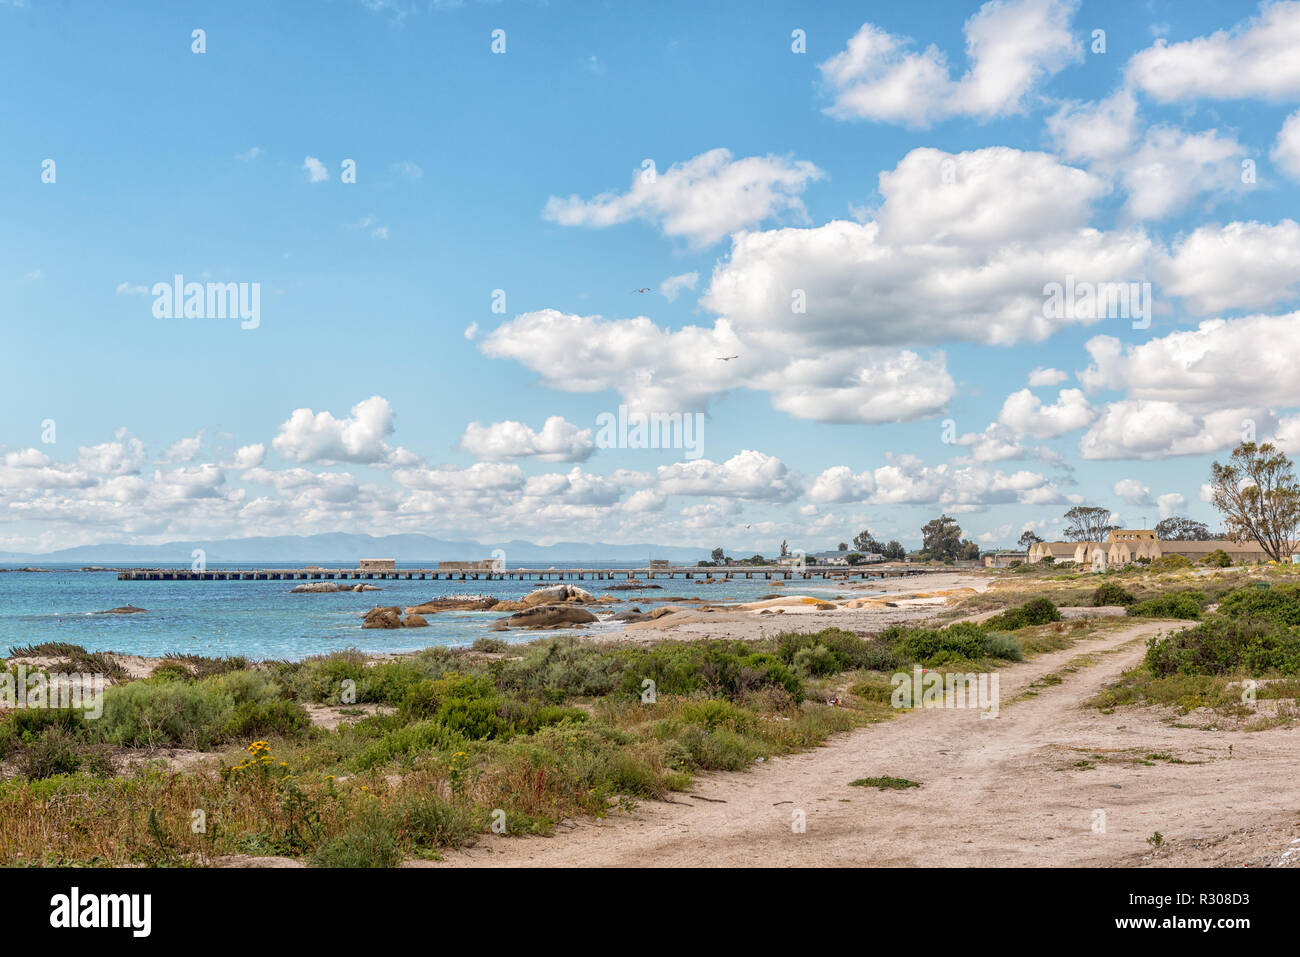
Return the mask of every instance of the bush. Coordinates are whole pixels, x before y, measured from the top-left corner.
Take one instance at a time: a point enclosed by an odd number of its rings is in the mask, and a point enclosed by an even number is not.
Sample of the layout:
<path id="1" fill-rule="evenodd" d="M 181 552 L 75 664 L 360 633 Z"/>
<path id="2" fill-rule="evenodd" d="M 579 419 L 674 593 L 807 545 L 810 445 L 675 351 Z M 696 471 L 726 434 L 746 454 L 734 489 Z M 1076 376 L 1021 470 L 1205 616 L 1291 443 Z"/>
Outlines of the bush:
<path id="1" fill-rule="evenodd" d="M 475 816 L 471 809 L 459 803 L 447 800 L 434 792 L 410 795 L 396 805 L 394 817 L 400 839 L 413 847 L 422 848 L 461 847 L 474 843 L 476 835 Z"/>
<path id="2" fill-rule="evenodd" d="M 372 807 L 366 810 L 345 830 L 318 848 L 311 858 L 313 865 L 320 867 L 349 868 L 384 868 L 393 867 L 400 863 L 404 855 L 393 823 L 381 809 Z"/>
<path id="3" fill-rule="evenodd" d="M 434 719 L 451 731 L 458 733 L 471 740 L 481 740 L 508 736 L 510 730 L 500 713 L 496 698 L 474 698 L 452 697 L 442 701 Z"/>
<path id="4" fill-rule="evenodd" d="M 823 644 L 819 643 L 815 645 L 804 647 L 795 653 L 793 661 L 793 669 L 799 674 L 805 676 L 823 676 L 835 674 L 842 670 L 833 652 Z"/>
<path id="5" fill-rule="evenodd" d="M 1273 588 L 1257 588 L 1251 587 L 1235 590 L 1223 596 L 1220 601 L 1218 613 L 1235 618 L 1252 618 L 1261 619 L 1289 626 L 1300 626 L 1300 585 L 1281 585 Z"/>
<path id="6" fill-rule="evenodd" d="M 1208 621 L 1163 639 L 1154 639 L 1149 643 L 1145 661 L 1147 668 L 1158 677 L 1176 674 L 1193 675 L 1219 675 L 1242 674 L 1260 676 L 1268 674 L 1291 675 L 1300 674 L 1300 631 L 1270 622 L 1249 619 L 1237 620 L 1216 614 Z"/>
<path id="7" fill-rule="evenodd" d="M 685 643 L 663 643 L 652 647 L 624 652 L 620 689 L 626 694 L 640 696 L 645 679 L 653 681 L 658 694 L 692 695 L 702 692 L 710 696 L 736 700 L 761 687 L 774 686 L 784 689 L 796 703 L 804 699 L 803 681 L 776 654 L 752 653 L 752 648 L 744 642 L 710 641 Z"/>
<path id="8" fill-rule="evenodd" d="M 544 640 L 528 647 L 522 658 L 502 663 L 498 678 L 503 688 L 546 694 L 556 704 L 567 697 L 601 695 L 608 693 L 616 686 L 617 661 L 613 656 L 572 635 Z"/>
<path id="9" fill-rule="evenodd" d="M 808 672 L 816 674 L 824 674 L 857 669 L 880 670 L 894 670 L 898 663 L 888 649 L 878 642 L 861 638 L 855 633 L 835 628 L 829 628 L 816 633 L 784 633 L 776 637 L 776 654 L 787 664 L 795 667 L 796 672 L 800 670 L 796 658 L 802 650 L 820 646 L 834 656 L 834 671 Z M 816 652 L 815 656 L 824 661 L 826 652 Z"/>
<path id="10" fill-rule="evenodd" d="M 1196 619 L 1200 617 L 1205 598 L 1201 593 L 1193 590 L 1184 590 L 1176 592 L 1166 593 L 1128 607 L 1127 614 L 1131 616 L 1159 618 L 1186 619 Z"/>
<path id="11" fill-rule="evenodd" d="M 87 773 L 102 777 L 112 776 L 113 770 L 111 756 L 104 746 L 85 743 L 56 724 L 51 724 L 33 741 L 19 749 L 16 762 L 19 772 L 30 781 L 64 774 Z"/>
<path id="12" fill-rule="evenodd" d="M 1019 641 L 1013 636 L 990 631 L 986 627 L 971 623 L 960 623 L 944 629 L 892 627 L 881 634 L 881 639 L 889 643 L 893 652 L 902 662 L 914 662 L 926 665 L 937 665 L 956 660 L 976 660 L 984 658 L 999 658 L 1007 660 L 1020 660 L 1023 655 Z"/>
<path id="13" fill-rule="evenodd" d="M 1233 564 L 1231 557 L 1222 549 L 1216 549 L 1202 558 L 1202 563 L 1208 566 L 1224 568 L 1229 567 Z"/>
<path id="14" fill-rule="evenodd" d="M 103 714 L 96 729 L 105 742 L 128 747 L 153 747 L 176 744 L 203 750 L 218 742 L 221 730 L 236 706 L 230 692 L 190 683 L 138 681 L 109 688 L 104 695 Z"/>
<path id="15" fill-rule="evenodd" d="M 279 676 L 292 696 L 305 701 L 339 703 L 344 681 L 352 681 L 359 686 L 365 671 L 365 657 L 360 652 L 351 649 L 334 652 L 329 655 L 309 658 L 298 664 L 284 664 L 279 666 Z"/>
<path id="16" fill-rule="evenodd" d="M 1175 570 L 1191 568 L 1193 564 L 1187 557 L 1180 555 L 1172 554 L 1163 556 L 1151 562 L 1153 568 L 1159 570 Z"/>
<path id="17" fill-rule="evenodd" d="M 1055 604 L 1047 598 L 1035 598 L 1016 608 L 1009 609 L 985 621 L 984 626 L 990 629 L 1011 630 L 1040 625 L 1061 620 L 1061 616 Z"/>
<path id="18" fill-rule="evenodd" d="M 1092 598 L 1092 606 L 1128 606 L 1134 604 L 1137 598 L 1119 584 L 1112 582 L 1107 582 L 1098 587 L 1094 592 Z"/>
<path id="19" fill-rule="evenodd" d="M 219 737 L 223 740 L 260 739 L 276 735 L 287 737 L 298 737 L 311 726 L 310 718 L 304 707 L 298 702 L 279 699 L 261 703 L 254 701 L 245 701 L 237 705 L 220 730 Z"/>

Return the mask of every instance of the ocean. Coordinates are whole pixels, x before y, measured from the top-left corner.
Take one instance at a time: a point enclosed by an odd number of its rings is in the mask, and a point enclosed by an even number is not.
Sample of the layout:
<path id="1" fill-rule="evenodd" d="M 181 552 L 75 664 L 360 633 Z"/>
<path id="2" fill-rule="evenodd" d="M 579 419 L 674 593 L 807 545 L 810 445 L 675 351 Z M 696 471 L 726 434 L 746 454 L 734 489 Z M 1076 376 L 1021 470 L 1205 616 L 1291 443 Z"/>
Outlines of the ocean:
<path id="1" fill-rule="evenodd" d="M 242 655 L 251 660 L 302 658 L 352 647 L 371 653 L 412 651 L 435 645 L 467 645 L 485 634 L 502 612 L 446 612 L 428 615 L 429 628 L 391 630 L 361 629 L 362 614 L 377 605 L 411 605 L 454 594 L 479 593 L 514 599 L 556 581 L 495 581 L 367 580 L 382 591 L 293 594 L 294 581 L 119 581 L 115 572 L 91 572 L 55 565 L 47 572 L 0 572 L 0 652 L 7 654 L 12 646 L 59 640 L 92 650 L 157 657 L 170 652 L 216 656 Z M 626 602 L 601 607 L 618 612 L 635 606 L 648 611 L 670 596 L 701 597 L 713 601 L 748 601 L 775 590 L 766 579 L 736 580 L 703 587 L 691 580 L 658 578 L 659 590 L 608 592 Z M 785 587 L 793 593 L 832 595 L 838 593 L 833 585 L 812 580 Z M 526 642 L 549 632 L 513 631 L 490 633 L 511 642 Z M 600 596 L 616 580 L 567 581 Z M 621 629 L 621 623 L 601 623 L 586 626 L 580 633 L 593 636 Z M 148 610 L 144 614 L 108 615 L 99 612 L 129 604 Z M 304 562 L 258 567 L 303 567 Z M 209 565 L 214 570 L 237 566 Z M 594 563 L 583 567 L 613 567 Z"/>

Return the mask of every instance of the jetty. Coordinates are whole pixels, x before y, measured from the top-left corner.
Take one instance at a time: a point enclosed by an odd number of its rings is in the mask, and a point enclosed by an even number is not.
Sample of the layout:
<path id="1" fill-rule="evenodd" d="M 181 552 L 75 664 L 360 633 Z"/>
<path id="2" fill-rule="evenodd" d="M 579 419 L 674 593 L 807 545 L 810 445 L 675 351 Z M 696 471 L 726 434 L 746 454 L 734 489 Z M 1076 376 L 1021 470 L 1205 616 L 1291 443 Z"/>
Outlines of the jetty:
<path id="1" fill-rule="evenodd" d="M 327 569 L 323 568 L 265 569 L 122 568 L 117 571 L 117 579 L 123 581 L 314 581 L 337 580 L 469 580 L 480 581 L 509 580 L 604 580 L 709 579 L 730 581 L 735 579 L 838 580 L 903 577 L 953 571 L 952 567 L 911 565 L 904 563 L 877 563 L 863 566 L 798 566 L 782 565 L 705 567 L 656 565 L 636 568 L 447 568 Z"/>

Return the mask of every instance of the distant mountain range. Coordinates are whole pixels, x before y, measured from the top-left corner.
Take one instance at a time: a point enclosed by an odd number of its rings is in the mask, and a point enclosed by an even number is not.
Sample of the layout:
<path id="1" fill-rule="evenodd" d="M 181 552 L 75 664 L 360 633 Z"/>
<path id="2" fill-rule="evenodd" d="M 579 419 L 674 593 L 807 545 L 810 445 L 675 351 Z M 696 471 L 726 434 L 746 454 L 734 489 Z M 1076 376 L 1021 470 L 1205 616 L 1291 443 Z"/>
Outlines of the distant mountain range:
<path id="1" fill-rule="evenodd" d="M 204 549 L 207 563 L 356 563 L 362 558 L 393 558 L 402 563 L 475 560 L 490 558 L 495 549 L 504 551 L 506 564 L 547 562 L 620 561 L 643 564 L 648 557 L 688 563 L 709 557 L 709 549 L 645 544 L 562 542 L 546 546 L 520 540 L 491 544 L 444 540 L 421 534 L 374 536 L 343 533 L 331 533 L 305 536 L 285 536 L 172 542 L 158 545 L 105 544 L 81 546 L 40 554 L 0 551 L 0 563 L 78 563 L 90 565 L 147 565 L 163 563 L 190 563 L 194 549 Z"/>

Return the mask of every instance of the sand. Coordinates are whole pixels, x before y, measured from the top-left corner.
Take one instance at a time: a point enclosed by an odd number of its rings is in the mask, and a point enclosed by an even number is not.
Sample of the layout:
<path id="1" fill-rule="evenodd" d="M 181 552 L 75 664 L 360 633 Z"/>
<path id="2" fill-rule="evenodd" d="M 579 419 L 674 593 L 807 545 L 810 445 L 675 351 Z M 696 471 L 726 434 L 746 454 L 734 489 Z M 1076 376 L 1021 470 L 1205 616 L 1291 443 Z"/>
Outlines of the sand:
<path id="1" fill-rule="evenodd" d="M 835 738 L 819 749 L 754 765 L 752 771 L 703 775 L 689 792 L 599 821 L 564 822 L 553 838 L 484 836 L 476 846 L 428 866 L 1057 866 L 1151 866 L 1195 864 L 1297 866 L 1300 856 L 1300 728 L 1277 728 L 1263 732 L 1207 731 L 1175 726 L 1170 709 L 1128 707 L 1107 715 L 1082 703 L 1141 660 L 1148 637 L 1180 627 L 1168 622 L 1106 628 L 1097 636 L 1000 672 L 1002 708 L 997 718 L 983 720 L 975 710 L 921 709 Z M 882 775 L 905 777 L 923 785 L 918 789 L 881 791 L 848 786 L 856 778 Z M 1035 696 L 1012 701 L 1035 680 L 1068 664 L 1080 665 L 1058 684 L 1039 687 Z M 793 811 L 806 814 L 806 832 L 792 832 Z M 1166 753 L 1185 763 L 1144 759 L 1151 753 Z M 1159 830 L 1167 844 L 1154 849 L 1146 840 Z"/>

